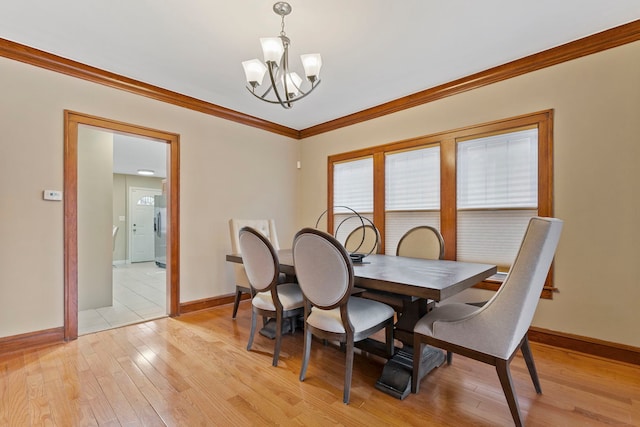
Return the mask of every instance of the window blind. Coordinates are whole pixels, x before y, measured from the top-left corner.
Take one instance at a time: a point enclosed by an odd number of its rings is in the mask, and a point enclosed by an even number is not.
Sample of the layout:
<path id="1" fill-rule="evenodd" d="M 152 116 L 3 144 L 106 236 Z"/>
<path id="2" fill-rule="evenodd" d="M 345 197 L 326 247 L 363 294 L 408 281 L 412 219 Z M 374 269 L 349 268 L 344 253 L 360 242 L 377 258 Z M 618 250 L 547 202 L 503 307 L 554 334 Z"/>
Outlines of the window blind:
<path id="1" fill-rule="evenodd" d="M 514 260 L 530 217 L 537 215 L 538 187 L 537 129 L 530 129 L 459 142 L 457 146 L 457 259 L 462 261 L 492 263 L 497 265 L 506 272 Z"/>
<path id="2" fill-rule="evenodd" d="M 334 213 L 352 213 L 347 209 L 340 208 L 337 206 L 346 206 L 354 210 L 359 213 L 366 212 L 373 212 L 373 157 L 368 157 L 352 161 L 337 163 L 334 166 L 333 197 Z"/>
<path id="3" fill-rule="evenodd" d="M 389 153 L 385 157 L 385 254 L 395 255 L 398 242 L 405 233 L 412 228 L 421 225 L 430 225 L 440 230 L 440 146 L 431 146 L 413 150 Z"/>
<path id="4" fill-rule="evenodd" d="M 457 145 L 457 205 L 458 209 L 475 208 L 537 207 L 538 183 L 537 160 L 537 128 L 460 142 Z"/>

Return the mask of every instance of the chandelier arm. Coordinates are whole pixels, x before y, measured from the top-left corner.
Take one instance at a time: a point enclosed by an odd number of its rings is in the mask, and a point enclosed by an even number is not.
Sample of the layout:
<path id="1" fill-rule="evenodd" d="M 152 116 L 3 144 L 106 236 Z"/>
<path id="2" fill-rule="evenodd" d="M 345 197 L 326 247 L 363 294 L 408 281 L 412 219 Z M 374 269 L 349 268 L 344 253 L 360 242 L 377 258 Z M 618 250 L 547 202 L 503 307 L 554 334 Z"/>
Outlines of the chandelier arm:
<path id="1" fill-rule="evenodd" d="M 261 96 L 257 94 L 248 86 L 245 88 L 256 98 L 268 103 L 275 104 L 279 104 L 286 108 L 291 108 L 284 105 L 278 100 L 270 100 L 264 97 L 266 93 Z M 287 103 L 292 104 L 302 99 L 311 93 L 320 82 L 322 80 L 317 80 L 310 90 L 295 98 L 288 101 Z M 270 87 L 267 92 L 272 89 Z"/>
<path id="2" fill-rule="evenodd" d="M 280 37 L 281 37 L 284 48 L 283 55 L 281 61 L 281 66 L 279 70 L 282 76 L 283 85 L 284 91 L 284 95 L 287 101 L 287 103 L 289 106 L 291 102 L 291 98 L 289 95 L 288 80 L 294 81 L 292 79 L 288 79 L 289 73 L 288 52 L 289 40 L 284 34 L 284 16 L 283 18 L 283 30 Z"/>
<path id="3" fill-rule="evenodd" d="M 278 100 L 278 102 L 283 108 L 287 109 L 291 108 L 291 104 L 288 99 L 287 97 L 287 100 L 286 104 L 285 106 L 285 102 L 282 101 L 282 98 L 280 94 L 277 89 L 276 84 L 275 78 L 273 74 L 273 68 L 276 64 L 272 62 L 268 62 L 268 70 L 271 82 L 271 85 L 273 89 L 275 95 Z"/>

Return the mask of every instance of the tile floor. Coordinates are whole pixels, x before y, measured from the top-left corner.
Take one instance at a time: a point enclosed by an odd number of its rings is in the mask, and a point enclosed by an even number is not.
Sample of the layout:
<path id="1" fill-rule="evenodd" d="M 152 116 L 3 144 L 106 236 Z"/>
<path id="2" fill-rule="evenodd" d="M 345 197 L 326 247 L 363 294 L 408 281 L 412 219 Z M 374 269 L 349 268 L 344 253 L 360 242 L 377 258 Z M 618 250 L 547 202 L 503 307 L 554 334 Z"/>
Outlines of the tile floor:
<path id="1" fill-rule="evenodd" d="M 113 268 L 113 306 L 81 311 L 78 314 L 78 334 L 82 335 L 166 316 L 166 270 L 156 266 L 154 262 L 146 262 L 144 263 L 120 264 Z"/>

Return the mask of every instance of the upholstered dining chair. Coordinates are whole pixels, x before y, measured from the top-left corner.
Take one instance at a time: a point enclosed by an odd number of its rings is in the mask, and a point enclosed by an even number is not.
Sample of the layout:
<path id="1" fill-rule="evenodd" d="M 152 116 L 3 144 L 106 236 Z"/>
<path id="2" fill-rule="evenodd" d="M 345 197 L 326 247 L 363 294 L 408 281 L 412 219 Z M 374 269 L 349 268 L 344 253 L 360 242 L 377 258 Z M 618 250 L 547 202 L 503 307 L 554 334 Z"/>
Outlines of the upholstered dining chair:
<path id="1" fill-rule="evenodd" d="M 241 253 L 239 242 L 239 232 L 241 228 L 246 226 L 251 227 L 261 232 L 270 242 L 277 252 L 279 246 L 274 219 L 230 219 L 229 224 L 231 244 L 233 253 Z M 232 318 L 236 317 L 238 308 L 243 294 L 250 294 L 250 284 L 243 264 L 233 263 L 236 290 L 233 307 Z"/>
<path id="2" fill-rule="evenodd" d="M 353 264 L 345 247 L 332 236 L 318 229 L 306 228 L 299 231 L 295 236 L 293 244 L 293 256 L 296 275 L 304 297 L 304 309 L 305 315 L 303 360 L 300 375 L 300 381 L 304 381 L 309 361 L 312 339 L 314 335 L 320 339 L 339 342 L 345 346 L 346 355 L 343 400 L 345 404 L 349 404 L 354 355 L 354 343 L 362 340 L 385 328 L 385 350 L 390 358 L 394 351 L 393 330 L 394 310 L 387 305 L 379 302 L 351 296 L 354 285 Z"/>
<path id="3" fill-rule="evenodd" d="M 252 311 L 251 326 L 247 350 L 251 349 L 253 342 L 258 316 L 276 318 L 275 337 L 275 345 L 272 365 L 277 366 L 279 357 L 282 335 L 283 318 L 293 318 L 303 314 L 303 296 L 299 286 L 294 283 L 279 283 L 279 262 L 276 250 L 264 235 L 251 227 L 243 227 L 239 232 L 239 242 L 245 268 L 252 290 Z M 291 319 L 291 331 L 295 332 L 295 320 Z"/>
<path id="4" fill-rule="evenodd" d="M 444 258 L 444 241 L 442 235 L 436 228 L 426 225 L 415 227 L 409 230 L 401 237 L 396 250 L 396 255 L 398 256 L 436 260 Z"/>
<path id="5" fill-rule="evenodd" d="M 425 343 L 446 350 L 448 363 L 452 352 L 495 366 L 498 376 L 515 424 L 521 426 L 522 422 L 519 406 L 510 373 L 510 363 L 517 351 L 521 350 L 536 391 L 540 395 L 541 388 L 527 336 L 527 332 L 532 320 L 559 241 L 563 222 L 554 218 L 533 217 L 529 223 L 516 258 L 504 282 L 493 298 L 480 308 L 461 303 L 446 304 L 435 308 L 417 322 L 414 328 L 414 350 L 412 382 L 412 392 L 417 393 L 419 389 L 420 376 L 419 361 Z"/>

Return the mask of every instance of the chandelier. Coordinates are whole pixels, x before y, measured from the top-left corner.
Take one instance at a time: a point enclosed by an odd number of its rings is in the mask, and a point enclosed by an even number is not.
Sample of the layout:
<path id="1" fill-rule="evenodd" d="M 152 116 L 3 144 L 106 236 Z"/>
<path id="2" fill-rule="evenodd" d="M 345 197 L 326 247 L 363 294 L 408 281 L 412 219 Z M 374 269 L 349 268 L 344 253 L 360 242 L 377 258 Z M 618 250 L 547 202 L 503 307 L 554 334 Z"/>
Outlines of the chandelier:
<path id="1" fill-rule="evenodd" d="M 273 7 L 273 11 L 281 17 L 281 31 L 278 37 L 260 38 L 264 57 L 264 63 L 257 59 L 242 62 L 248 84 L 247 89 L 257 98 L 269 103 L 279 104 L 286 109 L 292 108 L 292 103 L 305 97 L 313 91 L 320 82 L 318 77 L 322 62 L 320 54 L 303 54 L 301 58 L 306 77 L 310 85 L 306 92 L 301 89 L 303 79 L 295 72 L 291 72 L 289 68 L 288 51 L 290 39 L 286 36 L 284 18 L 291 13 L 292 7 L 286 2 L 276 2 Z M 256 93 L 256 88 L 261 85 L 268 70 L 270 84 L 262 94 Z"/>

